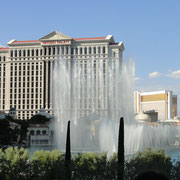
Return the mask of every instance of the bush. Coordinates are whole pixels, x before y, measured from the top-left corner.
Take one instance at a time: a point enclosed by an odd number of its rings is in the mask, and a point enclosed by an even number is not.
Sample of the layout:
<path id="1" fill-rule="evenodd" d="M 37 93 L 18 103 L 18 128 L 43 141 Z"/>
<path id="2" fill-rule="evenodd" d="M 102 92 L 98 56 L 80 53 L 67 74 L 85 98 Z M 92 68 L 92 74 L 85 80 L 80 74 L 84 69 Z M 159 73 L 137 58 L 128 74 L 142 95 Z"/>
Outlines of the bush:
<path id="1" fill-rule="evenodd" d="M 22 148 L 18 149 L 19 148 L 14 148 L 14 150 L 11 146 L 11 148 L 7 148 L 4 153 L 0 148 L 0 168 L 1 172 L 0 175 L 1 179 L 11 179 L 16 180 L 21 179 L 23 180 L 28 179 L 27 176 L 29 169 L 28 155 L 28 151 Z"/>
<path id="2" fill-rule="evenodd" d="M 46 151 L 40 150 L 42 151 L 37 151 L 34 153 L 30 162 L 31 162 L 31 179 L 41 179 L 46 180 L 53 179 L 57 179 L 62 180 L 60 179 L 65 179 L 65 172 L 64 163 L 65 165 L 64 155 L 58 151 L 56 150 L 49 152 L 51 151 Z"/>
<path id="3" fill-rule="evenodd" d="M 151 170 L 154 171 L 158 171 L 165 174 L 166 176 L 170 177 L 172 168 L 173 167 L 170 156 L 166 155 L 164 151 L 165 150 L 152 150 L 151 148 L 147 148 L 144 152 L 138 152 L 135 156 L 135 157 L 128 161 L 125 165 L 125 179 L 132 179 L 137 175 L 142 172 Z"/>
<path id="4" fill-rule="evenodd" d="M 74 156 L 73 161 L 72 170 L 73 174 L 72 175 L 72 179 L 84 180 L 101 179 L 106 179 L 107 171 L 107 158 L 106 153 L 100 153 L 102 154 L 94 153 L 85 153 L 83 154 L 79 154 Z"/>
<path id="5" fill-rule="evenodd" d="M 22 148 L 21 149 L 15 148 L 7 148 L 4 153 L 0 148 L 0 179 L 15 180 L 56 180 L 54 179 L 63 180 L 67 179 L 65 168 L 65 158 L 64 154 L 56 150 L 52 151 L 36 151 L 33 155 L 31 159 L 29 159 L 28 151 Z M 107 160 L 107 153 L 85 153 L 81 154 L 78 154 L 73 157 L 71 162 L 72 174 L 72 180 L 101 180 L 99 179 L 108 180 L 110 179 L 115 180 L 117 179 L 117 168 L 118 164 L 117 153 L 115 153 Z M 174 180 L 180 180 L 180 161 L 175 162 L 177 163 L 172 164 L 170 157 L 165 154 L 163 150 L 154 150 L 148 149 L 143 152 L 139 152 L 130 160 L 125 162 L 125 171 L 124 175 L 126 180 L 132 179 L 138 174 L 144 171 L 149 170 L 157 170 L 163 172 Z"/>

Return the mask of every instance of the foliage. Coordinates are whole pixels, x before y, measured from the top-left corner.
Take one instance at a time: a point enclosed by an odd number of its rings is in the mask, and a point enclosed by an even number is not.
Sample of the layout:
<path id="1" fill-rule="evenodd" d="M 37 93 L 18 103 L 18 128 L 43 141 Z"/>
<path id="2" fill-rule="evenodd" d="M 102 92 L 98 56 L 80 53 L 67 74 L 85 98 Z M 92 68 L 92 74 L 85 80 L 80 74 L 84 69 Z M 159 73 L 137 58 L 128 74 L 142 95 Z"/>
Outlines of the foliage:
<path id="1" fill-rule="evenodd" d="M 178 161 L 174 162 L 174 166 L 173 166 L 171 174 L 172 180 L 179 180 L 180 178 L 180 158 Z"/>
<path id="2" fill-rule="evenodd" d="M 45 116 L 40 114 L 38 114 L 34 115 L 30 120 L 29 123 L 34 124 L 43 124 L 49 121 L 50 119 Z"/>
<path id="3" fill-rule="evenodd" d="M 5 118 L 6 119 L 0 119 L 0 145 L 8 145 L 12 144 L 13 132 L 11 128 L 10 127 L 9 121 Z"/>
<path id="4" fill-rule="evenodd" d="M 67 180 L 67 177 L 65 169 L 65 155 L 57 150 L 51 151 L 36 151 L 30 159 L 28 153 L 28 151 L 22 148 L 8 148 L 3 152 L 0 148 L 0 179 L 11 180 L 11 179 L 16 180 L 56 180 L 54 179 L 63 180 Z M 107 153 L 83 153 L 74 155 L 72 159 L 72 173 L 71 180 L 99 180 L 101 179 L 106 180 L 112 179 L 113 180 L 117 180 L 117 172 L 118 162 L 117 153 L 115 153 L 109 158 L 107 158 Z M 173 164 L 171 161 L 170 157 L 165 154 L 163 150 L 154 150 L 148 149 L 143 152 L 138 153 L 131 159 L 125 162 L 125 167 L 124 176 L 126 180 L 132 179 L 138 174 L 146 170 L 157 170 L 165 172 L 170 176 L 172 180 L 176 180 L 180 179 L 180 160 Z"/>
<path id="5" fill-rule="evenodd" d="M 31 179 L 41 179 L 46 180 L 53 179 L 57 179 L 62 180 L 60 179 L 65 179 L 65 166 L 64 155 L 58 151 L 56 150 L 55 150 L 51 152 L 49 151 L 45 151 L 41 150 L 42 151 L 36 151 L 32 157 L 31 161 Z"/>
<path id="6" fill-rule="evenodd" d="M 126 174 L 125 175 L 125 179 L 131 179 L 135 177 L 138 174 L 148 170 L 158 171 L 162 173 L 163 173 L 169 177 L 170 177 L 171 172 L 172 168 L 172 164 L 170 156 L 166 155 L 164 151 L 165 150 L 152 150 L 151 148 L 147 148 L 144 152 L 139 152 L 136 154 L 134 158 L 130 159 L 130 161 L 128 162 L 126 162 L 125 169 Z"/>
<path id="7" fill-rule="evenodd" d="M 72 179 L 85 180 L 89 180 L 96 179 L 98 180 L 103 179 L 107 179 L 107 158 L 106 153 L 100 153 L 102 154 L 94 153 L 86 153 L 82 154 L 79 154 L 74 156 L 73 161 L 73 165 L 72 172 L 73 170 Z"/>
<path id="8" fill-rule="evenodd" d="M 18 149 L 17 147 L 13 149 L 12 146 L 11 148 L 7 148 L 4 153 L 0 148 L 0 178 L 2 179 L 6 179 L 8 180 L 13 179 L 15 180 L 20 179 L 24 180 L 27 179 L 28 169 L 29 171 L 28 155 L 28 151 L 22 148 Z"/>

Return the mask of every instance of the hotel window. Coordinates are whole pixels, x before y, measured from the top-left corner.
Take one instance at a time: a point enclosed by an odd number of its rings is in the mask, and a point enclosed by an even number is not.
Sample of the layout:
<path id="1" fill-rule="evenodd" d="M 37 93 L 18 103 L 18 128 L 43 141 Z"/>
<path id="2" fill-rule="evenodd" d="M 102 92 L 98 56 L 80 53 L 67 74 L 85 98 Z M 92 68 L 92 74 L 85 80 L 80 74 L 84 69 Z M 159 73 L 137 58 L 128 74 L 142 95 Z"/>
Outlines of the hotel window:
<path id="1" fill-rule="evenodd" d="M 19 50 L 19 57 L 21 57 L 21 50 Z"/>
<path id="2" fill-rule="evenodd" d="M 93 48 L 94 54 L 96 54 L 96 47 Z"/>
<path id="3" fill-rule="evenodd" d="M 49 55 L 51 55 L 51 48 L 49 48 Z"/>
<path id="4" fill-rule="evenodd" d="M 53 55 L 55 55 L 55 47 L 53 47 Z"/>
<path id="5" fill-rule="evenodd" d="M 42 56 L 42 48 L 40 51 L 40 55 Z"/>
<path id="6" fill-rule="evenodd" d="M 34 49 L 32 49 L 32 56 L 34 56 Z"/>
<path id="7" fill-rule="evenodd" d="M 36 49 L 36 56 L 38 56 L 38 49 Z"/>
<path id="8" fill-rule="evenodd" d="M 27 56 L 30 56 L 30 50 L 28 48 L 27 52 Z"/>
<path id="9" fill-rule="evenodd" d="M 75 49 L 76 52 L 76 56 L 78 53 L 78 48 L 76 48 L 76 51 Z"/>
<path id="10" fill-rule="evenodd" d="M 66 47 L 66 54 L 69 54 L 69 49 L 70 48 Z"/>
<path id="11" fill-rule="evenodd" d="M 58 51 L 57 53 L 59 56 L 60 52 L 60 47 L 58 47 L 57 50 Z"/>
<path id="12" fill-rule="evenodd" d="M 102 53 L 101 52 L 101 50 L 99 46 L 98 48 L 98 54 Z"/>
<path id="13" fill-rule="evenodd" d="M 24 49 L 23 51 L 23 55 L 25 58 L 26 54 L 26 51 Z"/>
<path id="14" fill-rule="evenodd" d="M 80 48 L 80 54 L 82 54 L 82 48 Z"/>
<path id="15" fill-rule="evenodd" d="M 15 57 L 17 57 L 17 50 L 15 50 Z"/>
<path id="16" fill-rule="evenodd" d="M 64 55 L 64 45 L 62 48 L 62 55 Z"/>
<path id="17" fill-rule="evenodd" d="M 91 47 L 89 47 L 89 54 L 93 53 L 91 51 Z"/>
<path id="18" fill-rule="evenodd" d="M 71 55 L 75 54 L 74 53 L 74 48 L 71 48 Z"/>
<path id="19" fill-rule="evenodd" d="M 44 54 L 46 57 L 47 51 L 46 46 L 44 49 Z"/>
<path id="20" fill-rule="evenodd" d="M 103 54 L 105 54 L 105 47 L 103 47 Z"/>
<path id="21" fill-rule="evenodd" d="M 116 57 L 116 53 L 114 51 L 113 53 L 113 57 Z"/>
<path id="22" fill-rule="evenodd" d="M 13 50 L 11 50 L 11 57 L 13 57 Z M 0 56 L 0 58 L 1 58 L 1 57 Z"/>
<path id="23" fill-rule="evenodd" d="M 85 46 L 84 50 L 84 53 L 87 54 L 87 48 Z"/>

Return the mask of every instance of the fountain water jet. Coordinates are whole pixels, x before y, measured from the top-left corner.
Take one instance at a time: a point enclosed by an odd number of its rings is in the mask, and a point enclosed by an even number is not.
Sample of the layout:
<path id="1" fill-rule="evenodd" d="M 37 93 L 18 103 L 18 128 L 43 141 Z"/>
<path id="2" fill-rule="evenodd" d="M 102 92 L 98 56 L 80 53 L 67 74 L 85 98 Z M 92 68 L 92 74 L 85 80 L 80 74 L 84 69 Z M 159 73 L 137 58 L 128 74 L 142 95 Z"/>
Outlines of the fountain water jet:
<path id="1" fill-rule="evenodd" d="M 154 127 L 138 123 L 134 120 L 133 97 L 133 90 L 135 66 L 133 59 L 125 63 L 121 63 L 117 58 L 105 60 L 101 59 L 93 59 L 93 58 L 85 61 L 73 59 L 70 62 L 64 59 L 60 59 L 55 62 L 53 78 L 55 110 L 56 122 L 55 129 L 56 127 L 56 140 L 58 147 L 63 151 L 65 147 L 65 128 L 69 119 L 72 123 L 71 133 L 72 139 L 72 151 L 106 151 L 111 153 L 117 150 L 118 124 L 120 117 L 124 117 L 125 129 L 125 154 L 131 154 L 139 150 L 144 150 L 147 146 L 158 147 L 162 147 L 168 144 L 174 143 L 177 127 L 160 126 Z"/>

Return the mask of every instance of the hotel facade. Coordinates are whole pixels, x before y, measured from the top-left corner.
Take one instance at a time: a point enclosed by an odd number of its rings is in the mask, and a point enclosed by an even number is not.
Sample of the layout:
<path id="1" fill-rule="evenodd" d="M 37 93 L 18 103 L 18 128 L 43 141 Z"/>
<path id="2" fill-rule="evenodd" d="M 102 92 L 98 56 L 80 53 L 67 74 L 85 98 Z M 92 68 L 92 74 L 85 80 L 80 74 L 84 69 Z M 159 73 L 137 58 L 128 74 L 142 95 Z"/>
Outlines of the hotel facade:
<path id="1" fill-rule="evenodd" d="M 158 120 L 167 120 L 172 119 L 177 116 L 177 95 L 173 95 L 173 93 L 174 92 L 165 90 L 163 91 L 144 92 L 137 92 L 139 91 L 134 92 L 134 109 L 135 113 L 139 113 L 142 111 L 144 112 L 153 110 L 158 113 Z"/>
<path id="2" fill-rule="evenodd" d="M 33 115 L 37 113 L 43 108 L 48 113 L 53 114 L 53 76 L 54 62 L 63 59 L 67 60 L 69 70 L 71 70 L 71 64 L 74 59 L 79 60 L 83 67 L 86 68 L 86 61 L 93 58 L 98 72 L 98 59 L 103 59 L 105 69 L 104 73 L 107 73 L 108 59 L 113 58 L 121 62 L 122 62 L 122 53 L 124 49 L 124 46 L 122 42 L 116 43 L 112 35 L 109 35 L 105 37 L 85 38 L 73 38 L 56 31 L 54 31 L 38 40 L 12 40 L 7 43 L 8 47 L 0 46 L 0 111 L 8 113 L 10 109 L 15 108 L 16 110 L 16 117 L 19 119 L 30 119 Z"/>

